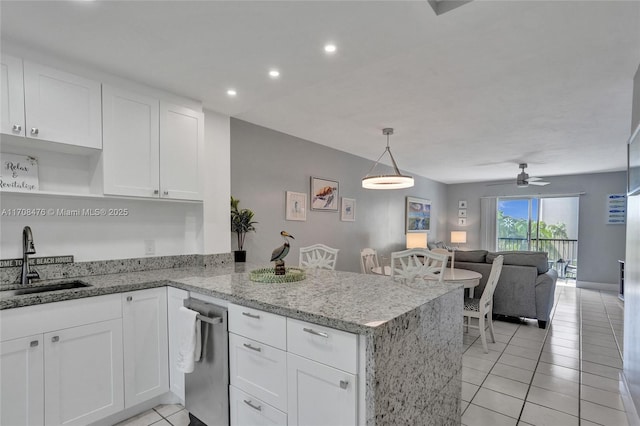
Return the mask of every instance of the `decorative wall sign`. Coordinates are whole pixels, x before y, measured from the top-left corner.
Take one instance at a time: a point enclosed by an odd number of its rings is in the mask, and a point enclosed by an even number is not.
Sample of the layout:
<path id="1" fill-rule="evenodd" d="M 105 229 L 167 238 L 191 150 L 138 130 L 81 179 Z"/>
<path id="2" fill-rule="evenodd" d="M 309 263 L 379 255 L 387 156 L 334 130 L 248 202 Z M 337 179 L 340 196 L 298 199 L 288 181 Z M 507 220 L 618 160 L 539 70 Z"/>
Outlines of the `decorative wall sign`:
<path id="1" fill-rule="evenodd" d="M 467 210 L 465 209 L 459 209 L 458 213 L 458 217 L 461 218 L 466 218 L 467 216 Z"/>
<path id="2" fill-rule="evenodd" d="M 342 197 L 341 210 L 341 221 L 355 221 L 356 200 L 350 198 Z"/>
<path id="3" fill-rule="evenodd" d="M 37 159 L 32 157 L 22 155 L 10 154 L 2 154 L 0 177 L 0 189 L 4 189 L 25 192 L 34 192 L 39 190 L 38 167 Z"/>
<path id="4" fill-rule="evenodd" d="M 626 194 L 608 194 L 607 199 L 607 224 L 625 224 L 626 220 Z"/>
<path id="5" fill-rule="evenodd" d="M 286 191 L 286 208 L 285 206 L 286 214 L 286 220 L 297 221 L 306 221 L 306 210 L 307 194 L 298 192 Z"/>
<path id="6" fill-rule="evenodd" d="M 423 199 L 412 197 L 406 197 L 406 216 L 405 221 L 407 233 L 418 232 L 425 232 L 430 230 L 430 222 L 431 200 Z"/>
<path id="7" fill-rule="evenodd" d="M 458 207 L 460 209 L 466 209 L 467 207 L 467 201 L 465 200 L 459 200 Z"/>
<path id="8" fill-rule="evenodd" d="M 339 183 L 336 181 L 315 177 L 311 177 L 311 210 L 328 211 L 338 211 L 339 199 Z"/>

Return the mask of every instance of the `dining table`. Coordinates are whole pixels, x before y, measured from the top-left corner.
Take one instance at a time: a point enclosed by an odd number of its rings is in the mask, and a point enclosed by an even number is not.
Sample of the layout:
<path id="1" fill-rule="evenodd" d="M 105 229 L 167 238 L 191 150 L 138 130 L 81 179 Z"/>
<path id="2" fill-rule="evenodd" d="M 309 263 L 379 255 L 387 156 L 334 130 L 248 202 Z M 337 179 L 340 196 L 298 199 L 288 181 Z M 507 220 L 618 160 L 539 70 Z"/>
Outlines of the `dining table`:
<path id="1" fill-rule="evenodd" d="M 464 289 L 468 289 L 469 297 L 473 299 L 474 293 L 474 288 L 478 286 L 482 277 L 482 276 L 479 272 L 464 269 L 452 268 L 446 268 L 444 272 L 443 281 L 446 282 L 463 284 Z M 380 267 L 375 267 L 370 269 L 373 274 L 391 276 L 391 266 L 382 266 Z"/>

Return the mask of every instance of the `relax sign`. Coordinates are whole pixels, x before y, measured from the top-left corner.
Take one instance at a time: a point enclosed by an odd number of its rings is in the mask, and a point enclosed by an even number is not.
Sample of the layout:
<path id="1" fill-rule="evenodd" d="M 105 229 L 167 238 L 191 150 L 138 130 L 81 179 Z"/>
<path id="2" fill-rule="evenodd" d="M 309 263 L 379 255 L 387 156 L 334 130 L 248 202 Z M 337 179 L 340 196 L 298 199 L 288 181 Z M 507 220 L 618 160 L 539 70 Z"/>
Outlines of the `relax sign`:
<path id="1" fill-rule="evenodd" d="M 37 159 L 27 156 L 11 154 L 2 154 L 2 167 L 0 171 L 0 189 L 4 189 L 28 192 L 39 191 L 38 168 Z"/>

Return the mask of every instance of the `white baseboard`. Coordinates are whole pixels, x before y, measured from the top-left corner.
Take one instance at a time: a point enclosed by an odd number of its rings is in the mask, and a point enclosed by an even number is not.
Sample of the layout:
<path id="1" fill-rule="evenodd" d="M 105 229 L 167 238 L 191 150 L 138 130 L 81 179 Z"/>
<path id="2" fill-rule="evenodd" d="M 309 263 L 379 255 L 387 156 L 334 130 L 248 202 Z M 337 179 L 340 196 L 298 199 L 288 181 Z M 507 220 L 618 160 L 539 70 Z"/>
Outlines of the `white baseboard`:
<path id="1" fill-rule="evenodd" d="M 576 281 L 576 288 L 590 289 L 607 291 L 618 292 L 620 286 L 616 283 L 603 283 L 583 281 Z"/>
<path id="2" fill-rule="evenodd" d="M 169 392 L 151 399 L 135 406 L 126 409 L 120 412 L 95 422 L 90 425 L 93 426 L 110 426 L 152 409 L 158 405 L 163 404 L 180 404 L 184 405 L 184 401 L 180 400 L 176 395 L 171 392 Z"/>
<path id="3" fill-rule="evenodd" d="M 625 376 L 622 372 L 619 374 L 620 378 L 620 383 L 619 387 L 621 398 L 622 398 L 629 425 L 630 426 L 640 426 L 640 418 L 638 414 L 637 410 L 630 393 L 627 381 Z"/>

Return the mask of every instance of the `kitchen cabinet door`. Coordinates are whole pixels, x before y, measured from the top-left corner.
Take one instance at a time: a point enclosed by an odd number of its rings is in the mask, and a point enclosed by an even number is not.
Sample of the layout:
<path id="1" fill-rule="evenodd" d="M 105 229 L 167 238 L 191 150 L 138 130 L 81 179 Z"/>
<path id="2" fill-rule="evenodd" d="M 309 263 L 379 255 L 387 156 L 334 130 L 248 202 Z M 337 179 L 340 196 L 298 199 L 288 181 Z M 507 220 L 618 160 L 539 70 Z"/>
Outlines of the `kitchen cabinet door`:
<path id="1" fill-rule="evenodd" d="M 117 195 L 149 197 L 159 197 L 159 100 L 146 96 L 108 86 L 103 86 L 103 149 L 102 158 L 103 162 L 104 194 Z"/>
<path id="2" fill-rule="evenodd" d="M 42 65 L 30 62 L 24 60 L 24 80 L 26 131 L 27 137 L 97 149 L 102 149 L 101 100 L 101 88 L 100 83 Z"/>
<path id="3" fill-rule="evenodd" d="M 45 369 L 45 423 L 49 425 L 85 425 L 124 410 L 123 383 L 122 319 L 115 319 L 51 332 L 44 334 Z"/>
<path id="4" fill-rule="evenodd" d="M 44 424 L 44 367 L 43 334 L 0 342 L 0 371 L 2 375 L 0 395 L 0 424 L 15 426 L 38 426 Z"/>
<path id="5" fill-rule="evenodd" d="M 162 101 L 160 101 L 160 177 L 161 197 L 174 199 L 197 200 L 203 200 L 203 163 L 202 159 L 204 154 L 204 114 L 185 107 Z"/>
<path id="6" fill-rule="evenodd" d="M 180 347 L 182 336 L 178 326 L 179 325 L 178 314 L 180 307 L 182 307 L 185 299 L 189 297 L 189 292 L 172 287 L 167 287 L 167 299 L 169 346 L 169 374 L 170 390 L 184 402 L 185 398 L 185 374 L 177 370 L 177 359 Z"/>
<path id="7" fill-rule="evenodd" d="M 357 391 L 356 376 L 311 360 L 289 353 L 287 357 L 288 399 L 288 426 L 356 425 L 357 419 Z"/>
<path id="8" fill-rule="evenodd" d="M 0 117 L 0 132 L 6 134 L 21 136 L 25 136 L 24 96 L 23 75 L 23 66 L 22 59 L 7 55 L 2 55 L 1 58 Z"/>
<path id="9" fill-rule="evenodd" d="M 124 377 L 125 407 L 130 407 L 169 391 L 168 346 L 167 313 L 167 302 L 166 287 L 155 288 L 131 292 L 123 294 Z"/>

